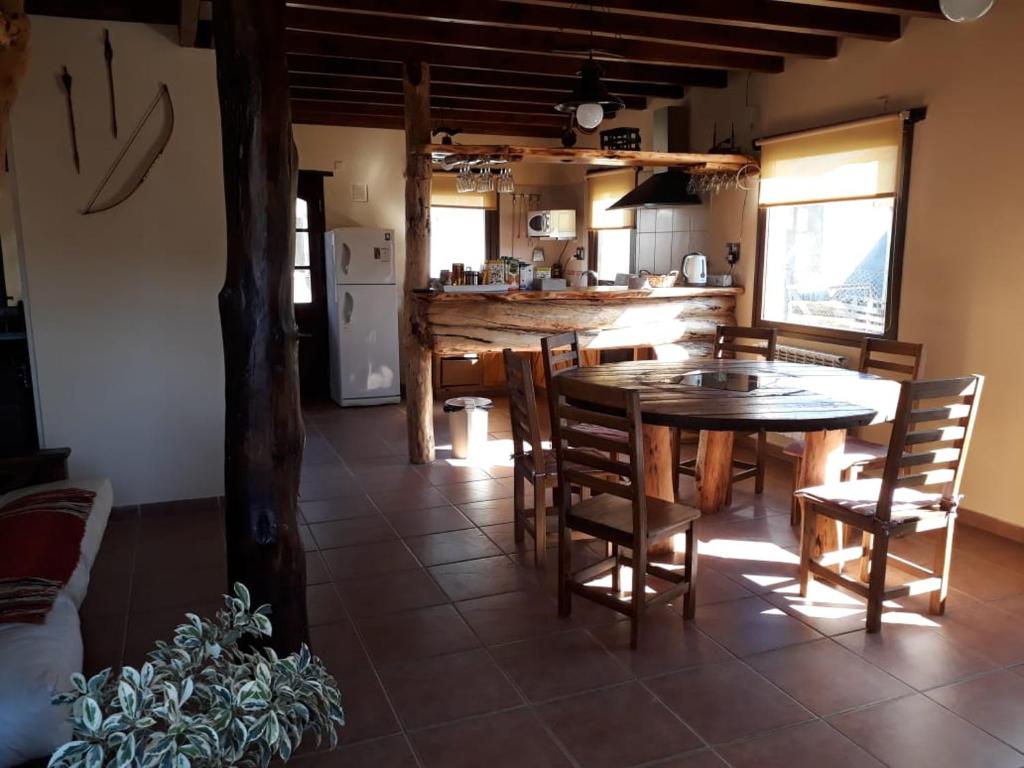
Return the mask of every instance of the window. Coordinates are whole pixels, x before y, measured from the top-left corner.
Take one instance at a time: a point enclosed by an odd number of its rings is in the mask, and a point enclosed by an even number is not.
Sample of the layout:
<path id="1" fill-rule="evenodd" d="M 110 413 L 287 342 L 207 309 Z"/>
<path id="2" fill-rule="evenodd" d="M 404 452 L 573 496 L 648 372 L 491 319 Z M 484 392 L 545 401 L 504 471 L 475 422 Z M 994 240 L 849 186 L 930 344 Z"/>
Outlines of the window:
<path id="1" fill-rule="evenodd" d="M 618 274 L 628 274 L 632 272 L 633 229 L 601 229 L 596 231 L 596 269 L 599 280 L 609 280 L 614 281 Z"/>
<path id="2" fill-rule="evenodd" d="M 293 300 L 295 304 L 308 304 L 312 302 L 312 275 L 310 259 L 310 240 L 308 206 L 307 201 L 297 197 L 295 213 L 295 248 L 294 283 L 293 288 L 294 296 Z"/>
<path id="3" fill-rule="evenodd" d="M 462 263 L 469 269 L 478 269 L 488 259 L 486 210 L 479 208 L 459 208 L 431 206 L 430 264 L 430 277 L 439 277 L 441 270 L 451 269 L 452 263 Z"/>
<path id="4" fill-rule="evenodd" d="M 908 171 L 913 124 L 924 115 L 915 111 L 763 140 L 759 227 L 759 254 L 755 301 L 757 322 L 796 335 L 855 342 L 865 335 L 894 337 L 896 333 Z"/>

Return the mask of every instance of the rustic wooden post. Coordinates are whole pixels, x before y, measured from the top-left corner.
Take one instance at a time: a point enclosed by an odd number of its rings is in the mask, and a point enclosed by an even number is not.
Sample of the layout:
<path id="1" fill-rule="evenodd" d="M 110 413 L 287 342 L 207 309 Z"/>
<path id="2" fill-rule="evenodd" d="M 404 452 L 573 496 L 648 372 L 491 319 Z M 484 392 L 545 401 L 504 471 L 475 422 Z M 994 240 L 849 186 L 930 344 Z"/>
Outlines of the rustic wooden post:
<path id="1" fill-rule="evenodd" d="M 27 67 L 30 27 L 28 18 L 24 12 L 24 0 L 0 0 L 0 156 L 4 153 L 9 127 L 9 115 L 16 98 L 19 86 Z M 0 305 L 4 296 L 0 293 Z"/>
<path id="2" fill-rule="evenodd" d="M 426 287 L 429 279 L 431 158 L 418 152 L 417 148 L 431 142 L 429 65 L 419 62 L 408 62 L 403 67 L 405 118 L 406 165 L 405 177 L 406 251 L 404 285 L 404 317 L 402 325 L 409 458 L 412 463 L 428 463 L 435 459 L 433 419 L 432 353 L 419 342 L 414 324 L 421 321 L 413 308 L 412 290 Z"/>
<path id="3" fill-rule="evenodd" d="M 222 133 L 227 232 L 227 275 L 219 297 L 225 360 L 225 480 L 228 577 L 247 584 L 255 602 L 271 604 L 274 633 L 271 643 L 279 652 L 291 652 L 308 639 L 305 593 L 305 558 L 297 527 L 296 504 L 304 437 L 300 408 L 297 356 L 298 338 L 293 305 L 294 215 L 297 157 L 292 139 L 285 43 L 285 0 L 217 0 L 213 9 Z"/>

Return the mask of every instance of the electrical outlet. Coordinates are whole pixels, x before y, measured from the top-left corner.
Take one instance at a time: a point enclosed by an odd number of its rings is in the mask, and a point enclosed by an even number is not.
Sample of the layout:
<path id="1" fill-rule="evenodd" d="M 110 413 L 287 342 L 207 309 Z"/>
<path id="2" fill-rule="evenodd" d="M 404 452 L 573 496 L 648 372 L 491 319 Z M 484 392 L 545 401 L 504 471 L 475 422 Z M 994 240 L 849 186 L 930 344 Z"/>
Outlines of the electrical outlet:
<path id="1" fill-rule="evenodd" d="M 740 242 L 728 242 L 726 245 L 726 261 L 730 266 L 734 266 L 740 259 Z"/>
<path id="2" fill-rule="evenodd" d="M 582 247 L 577 247 L 575 251 L 575 259 L 580 260 L 584 260 L 585 256 L 585 249 Z"/>

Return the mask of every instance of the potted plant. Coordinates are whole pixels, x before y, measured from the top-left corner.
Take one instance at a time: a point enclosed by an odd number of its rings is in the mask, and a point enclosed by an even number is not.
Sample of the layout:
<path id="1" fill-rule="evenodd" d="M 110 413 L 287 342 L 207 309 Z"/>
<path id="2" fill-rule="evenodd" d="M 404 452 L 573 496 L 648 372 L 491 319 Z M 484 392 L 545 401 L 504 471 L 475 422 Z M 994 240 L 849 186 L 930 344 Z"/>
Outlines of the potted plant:
<path id="1" fill-rule="evenodd" d="M 54 697 L 54 704 L 70 705 L 74 739 L 53 752 L 49 768 L 205 768 L 209 766 L 267 766 L 274 756 L 288 761 L 306 733 L 311 731 L 318 747 L 325 736 L 333 749 L 337 743 L 337 728 L 345 724 L 338 687 L 320 660 L 304 644 L 298 652 L 281 658 L 270 648 L 248 651 L 238 645 L 243 638 L 261 639 L 271 635 L 268 605 L 251 610 L 248 590 L 239 582 L 213 621 L 187 613 L 188 622 L 176 628 L 172 643 L 160 642 L 139 670 L 125 665 L 116 677 L 109 668 L 88 679 L 77 673 L 71 676 L 72 691 Z"/>

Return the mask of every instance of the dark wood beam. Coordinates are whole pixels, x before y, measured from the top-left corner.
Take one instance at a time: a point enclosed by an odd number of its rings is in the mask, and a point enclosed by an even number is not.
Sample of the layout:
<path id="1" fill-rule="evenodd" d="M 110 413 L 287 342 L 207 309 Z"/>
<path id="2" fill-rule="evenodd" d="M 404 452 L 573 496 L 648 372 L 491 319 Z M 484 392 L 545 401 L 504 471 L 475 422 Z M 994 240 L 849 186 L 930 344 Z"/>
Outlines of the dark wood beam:
<path id="1" fill-rule="evenodd" d="M 432 104 L 430 112 L 431 116 L 448 124 L 456 125 L 469 121 L 501 123 L 511 125 L 538 125 L 552 127 L 568 127 L 569 118 L 553 111 L 545 114 L 525 113 L 517 111 L 479 110 L 472 108 L 441 108 Z M 403 117 L 402 106 L 370 103 L 354 103 L 304 100 L 292 98 L 292 103 L 296 109 L 315 111 L 319 113 L 339 112 L 345 114 L 356 114 L 399 118 Z"/>
<path id="2" fill-rule="evenodd" d="M 142 3 L 137 0 L 98 0 L 94 2 L 83 2 L 83 0 L 26 0 L 26 10 L 29 15 L 41 15 L 116 21 L 174 25 L 178 25 L 181 0 L 146 0 Z"/>
<path id="3" fill-rule="evenodd" d="M 200 8 L 200 0 L 180 0 L 180 6 L 178 23 L 179 35 L 179 44 L 184 47 L 195 47 L 198 33 Z"/>
<path id="4" fill-rule="evenodd" d="M 548 54 L 482 50 L 468 51 L 453 47 L 429 43 L 390 41 L 342 35 L 330 35 L 299 31 L 287 31 L 288 53 L 312 56 L 354 58 L 378 61 L 402 62 L 410 56 L 436 65 L 501 70 L 513 73 L 555 75 L 570 78 L 577 74 L 582 60 Z M 724 70 L 607 61 L 602 63 L 608 81 L 630 81 L 682 86 L 726 87 L 728 78 Z"/>
<path id="5" fill-rule="evenodd" d="M 944 18 L 938 0 L 782 0 L 786 2 L 794 2 L 798 4 L 866 11 L 880 12 L 893 14 L 937 18 Z"/>
<path id="6" fill-rule="evenodd" d="M 293 112 L 293 122 L 298 124 L 368 128 L 377 129 L 404 130 L 404 122 L 398 118 L 360 115 L 349 115 L 338 113 L 322 113 L 296 108 Z M 431 122 L 433 131 L 442 128 L 458 128 L 469 134 L 474 134 L 531 138 L 560 138 L 562 129 L 540 126 L 512 126 L 495 123 L 469 123 L 453 126 L 440 119 L 432 118 Z"/>
<path id="7" fill-rule="evenodd" d="M 597 47 L 608 47 L 607 37 L 689 44 L 748 52 L 830 58 L 837 54 L 837 40 L 833 36 L 741 27 L 731 25 L 662 18 L 654 22 L 641 16 L 604 13 L 600 4 L 594 14 L 578 6 L 573 8 L 546 6 L 542 12 L 523 4 L 507 2 L 480 2 L 476 0 L 452 0 L 427 6 L 420 0 L 390 0 L 386 5 L 376 0 L 303 0 L 302 5 L 339 10 L 377 12 L 400 17 L 424 18 L 439 21 L 453 21 L 465 24 L 507 27 L 512 26 L 561 32 L 595 33 Z M 919 2 L 934 2 L 934 0 L 915 0 Z"/>
<path id="8" fill-rule="evenodd" d="M 560 117 L 563 123 L 567 122 L 566 116 L 555 113 L 552 100 L 540 103 L 526 102 L 512 102 L 484 99 L 456 99 L 435 95 L 432 91 L 431 100 L 431 107 L 436 110 L 466 110 L 476 112 L 497 112 L 518 114 L 529 114 Z M 340 105 L 353 104 L 399 106 L 403 104 L 402 94 L 356 91 L 343 91 L 292 87 L 290 93 L 293 100 L 329 105 Z"/>
<path id="9" fill-rule="evenodd" d="M 748 70 L 762 72 L 781 72 L 785 63 L 781 56 L 666 43 L 657 41 L 604 37 L 596 39 L 585 33 L 531 29 L 509 26 L 490 26 L 483 30 L 478 26 L 446 21 L 351 12 L 290 8 L 288 15 L 288 29 L 300 31 L 352 35 L 381 40 L 439 44 L 464 50 L 462 56 L 473 56 L 478 50 L 489 50 L 562 56 L 578 59 L 584 57 L 593 44 L 595 58 L 604 60 Z M 338 8 L 347 10 L 354 5 L 346 2 Z M 382 7 L 377 3 L 366 3 L 367 8 Z M 390 4 L 383 4 L 383 9 L 390 9 Z"/>
<path id="10" fill-rule="evenodd" d="M 384 94 L 398 98 L 402 93 L 400 81 L 381 78 L 353 76 L 337 76 L 302 73 L 291 73 L 290 80 L 294 96 L 298 96 L 296 88 L 311 92 L 316 91 L 318 95 L 307 95 L 307 98 L 322 98 L 330 101 L 330 92 L 370 94 Z M 564 91 L 515 88 L 504 88 L 496 85 L 482 86 L 432 82 L 432 97 L 442 97 L 475 101 L 484 100 L 552 105 L 563 95 Z M 644 110 L 647 105 L 646 97 L 621 96 L 628 109 Z M 337 96 L 338 99 L 347 100 L 347 97 Z"/>
<path id="11" fill-rule="evenodd" d="M 601 0 L 600 6 L 606 11 L 657 18 L 700 20 L 764 29 L 889 40 L 899 39 L 901 32 L 901 18 L 885 13 L 857 11 L 832 7 L 803 7 L 799 4 L 774 0 L 688 0 L 684 3 L 668 4 L 662 0 Z M 578 6 L 568 0 L 543 0 L 561 6 Z M 515 0 L 537 6 L 537 0 Z"/>
<path id="12" fill-rule="evenodd" d="M 563 94 L 572 90 L 579 80 L 573 76 L 558 76 L 494 70 L 474 67 L 432 65 L 431 70 L 434 79 L 432 85 L 439 83 L 505 88 L 520 88 L 549 90 Z M 288 56 L 289 70 L 294 74 L 305 74 L 370 77 L 400 81 L 401 61 L 374 61 L 358 58 L 343 58 L 296 54 Z M 670 85 L 636 81 L 615 81 L 608 79 L 610 86 L 618 96 L 629 95 L 680 99 L 684 96 L 684 88 L 679 85 Z"/>
<path id="13" fill-rule="evenodd" d="M 293 304 L 294 240 L 297 156 L 291 133 L 284 26 L 285 0 L 217 0 L 214 16 L 217 79 L 222 133 L 227 243 L 226 278 L 219 297 L 225 364 L 225 512 L 228 580 L 247 585 L 256 605 L 270 603 L 274 630 L 269 642 L 280 654 L 295 651 L 308 639 L 304 553 L 297 521 L 297 495 L 305 434 L 299 404 L 298 337 Z"/>

